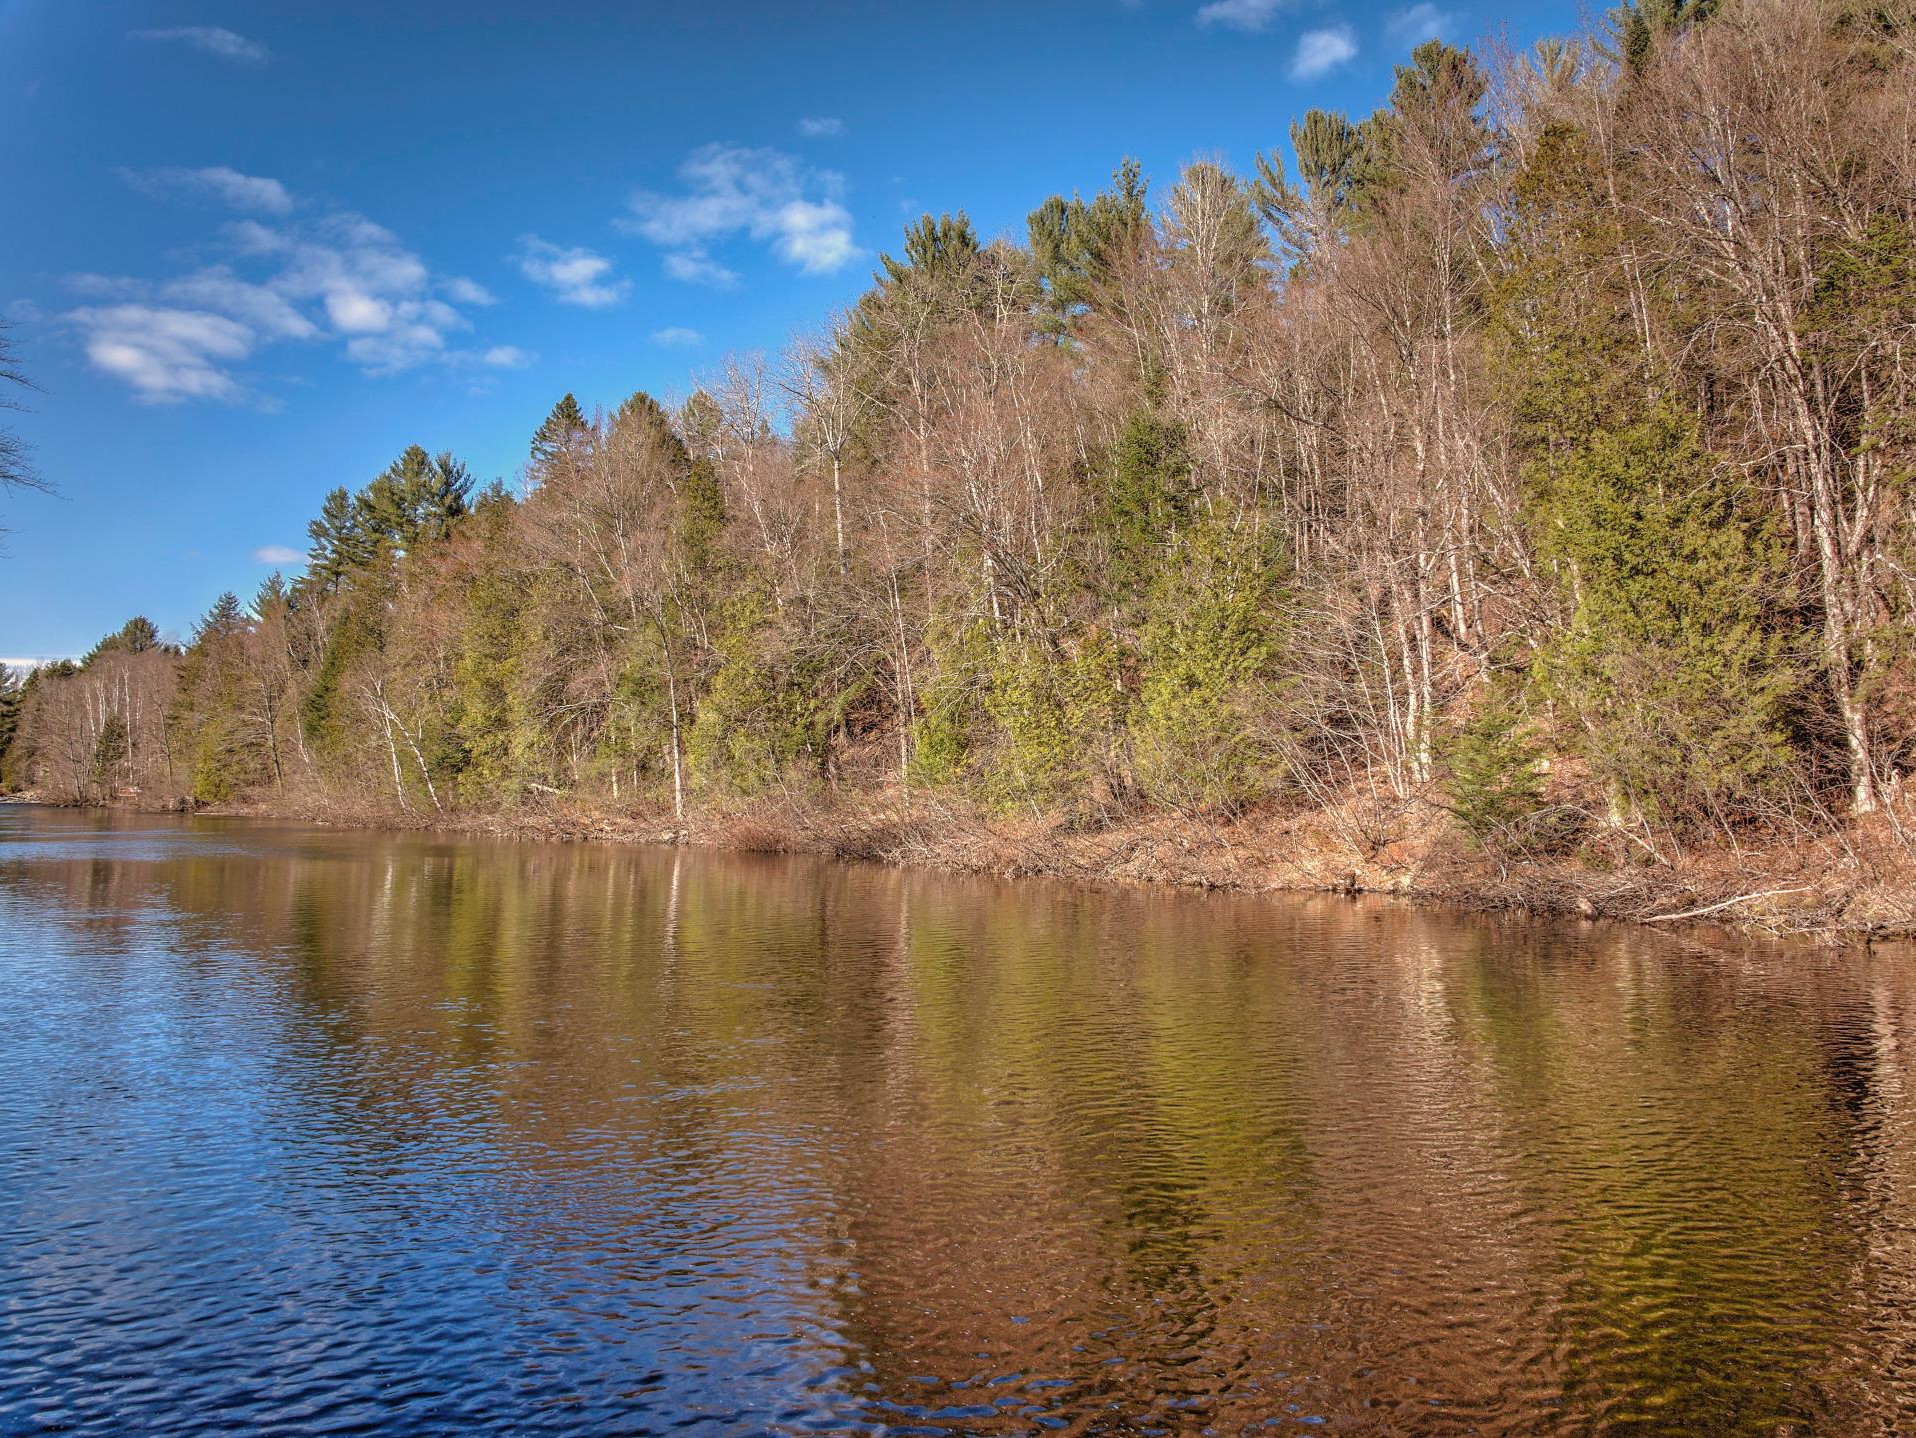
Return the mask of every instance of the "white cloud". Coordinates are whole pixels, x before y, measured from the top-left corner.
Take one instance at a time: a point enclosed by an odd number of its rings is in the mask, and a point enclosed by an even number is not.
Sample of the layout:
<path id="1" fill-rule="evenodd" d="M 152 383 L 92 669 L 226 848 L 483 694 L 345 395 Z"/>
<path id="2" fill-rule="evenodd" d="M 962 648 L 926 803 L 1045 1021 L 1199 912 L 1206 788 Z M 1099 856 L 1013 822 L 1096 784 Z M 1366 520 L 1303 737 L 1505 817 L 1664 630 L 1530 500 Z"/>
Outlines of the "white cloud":
<path id="1" fill-rule="evenodd" d="M 1223 26 L 1248 32 L 1260 32 L 1267 29 L 1280 12 L 1287 8 L 1288 0 L 1212 0 L 1200 7 L 1196 14 L 1196 21 L 1200 27 Z"/>
<path id="2" fill-rule="evenodd" d="M 639 190 L 631 199 L 632 217 L 615 223 L 667 250 L 665 273 L 677 279 L 719 284 L 735 282 L 736 273 L 710 256 L 711 245 L 742 235 L 770 246 L 777 258 L 806 274 L 834 273 L 861 252 L 854 243 L 852 217 L 842 202 L 844 179 L 832 171 L 806 169 L 794 156 L 770 149 L 755 149 L 714 143 L 694 151 L 678 169 L 684 192 L 673 196 Z"/>
<path id="3" fill-rule="evenodd" d="M 490 347 L 481 356 L 481 362 L 488 366 L 500 368 L 522 368 L 532 363 L 534 357 L 519 347 L 508 345 Z"/>
<path id="4" fill-rule="evenodd" d="M 705 337 L 699 330 L 680 326 L 670 326 L 653 331 L 650 337 L 654 343 L 663 346 L 696 346 L 704 343 Z"/>
<path id="5" fill-rule="evenodd" d="M 1446 37 L 1456 23 L 1456 16 L 1431 3 L 1418 3 L 1395 13 L 1386 21 L 1385 34 L 1394 46 L 1413 46 L 1429 39 Z"/>
<path id="6" fill-rule="evenodd" d="M 204 26 L 190 26 L 158 29 L 141 29 L 128 32 L 130 38 L 154 42 L 183 44 L 208 54 L 240 64 L 249 65 L 264 64 L 270 57 L 270 51 L 263 45 L 222 27 Z"/>
<path id="7" fill-rule="evenodd" d="M 160 286 L 157 293 L 167 301 L 220 312 L 247 324 L 261 333 L 276 338 L 300 340 L 315 338 L 320 329 L 281 294 L 268 287 L 246 281 L 225 266 L 212 266 Z"/>
<path id="8" fill-rule="evenodd" d="M 195 194 L 214 199 L 234 209 L 284 215 L 293 210 L 293 200 L 286 188 L 276 179 L 250 176 L 224 166 L 197 168 L 167 167 L 138 171 L 123 170 L 119 172 L 127 182 L 145 193 L 157 195 L 172 192 Z"/>
<path id="9" fill-rule="evenodd" d="M 1300 38 L 1288 72 L 1293 79 L 1306 80 L 1317 77 L 1353 59 L 1357 53 L 1357 46 L 1351 32 L 1346 27 L 1329 27 L 1306 32 Z"/>
<path id="10" fill-rule="evenodd" d="M 391 373 L 427 363 L 452 366 L 499 365 L 510 346 L 476 351 L 454 347 L 451 337 L 472 328 L 469 319 L 440 293 L 472 305 L 491 301 L 490 295 L 470 280 L 434 276 L 424 260 L 387 229 L 353 212 L 336 211 L 270 225 L 251 218 L 230 223 L 220 231 L 226 258 L 163 281 L 87 274 L 69 277 L 69 286 L 94 303 L 66 314 L 94 367 L 129 384 L 142 401 L 161 403 L 192 399 L 261 403 L 234 371 L 266 344 L 334 341 L 346 357 L 372 373 Z"/>
<path id="11" fill-rule="evenodd" d="M 846 129 L 844 121 L 838 117 L 818 116 L 801 118 L 798 125 L 799 134 L 807 138 L 832 138 L 842 136 Z"/>
<path id="12" fill-rule="evenodd" d="M 729 288 L 739 280 L 737 272 L 719 263 L 699 250 L 667 254 L 663 261 L 663 269 L 668 277 L 682 282 L 707 284 L 719 288 Z"/>
<path id="13" fill-rule="evenodd" d="M 336 331 L 349 334 L 384 333 L 392 327 L 394 319 L 394 307 L 385 301 L 350 285 L 343 285 L 328 292 L 325 297 L 325 309 Z"/>
<path id="14" fill-rule="evenodd" d="M 496 303 L 496 298 L 482 285 L 466 277 L 452 276 L 443 281 L 441 287 L 447 296 L 455 303 L 484 307 Z"/>
<path id="15" fill-rule="evenodd" d="M 550 290 L 561 303 L 588 308 L 607 308 L 621 303 L 629 294 L 631 286 L 628 280 L 610 278 L 614 265 L 613 260 L 582 247 L 561 248 L 532 234 L 521 237 L 520 268 L 527 278 Z"/>
<path id="16" fill-rule="evenodd" d="M 285 545 L 269 544 L 253 550 L 253 558 L 259 564 L 281 565 L 303 563 L 307 557 L 302 553 Z"/>
<path id="17" fill-rule="evenodd" d="M 167 403 L 200 398 L 235 400 L 240 397 L 239 386 L 221 366 L 248 358 L 255 338 L 249 328 L 223 316 L 201 311 L 129 304 L 72 311 L 67 318 L 82 330 L 87 357 L 100 370 L 130 384 L 144 403 Z"/>

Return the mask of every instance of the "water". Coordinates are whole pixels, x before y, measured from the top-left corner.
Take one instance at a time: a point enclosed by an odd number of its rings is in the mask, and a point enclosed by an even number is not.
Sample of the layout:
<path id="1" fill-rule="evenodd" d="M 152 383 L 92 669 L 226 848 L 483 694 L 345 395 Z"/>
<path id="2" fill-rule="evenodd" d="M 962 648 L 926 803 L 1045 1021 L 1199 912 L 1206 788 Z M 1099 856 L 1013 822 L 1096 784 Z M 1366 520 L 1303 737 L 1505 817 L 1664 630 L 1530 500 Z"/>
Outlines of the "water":
<path id="1" fill-rule="evenodd" d="M 1916 1431 L 1916 964 L 1906 957 L 1700 941 L 1598 927 L 1486 920 L 1341 900 L 1287 901 L 976 882 L 792 860 L 584 846 L 508 845 L 0 808 L 0 1432 L 761 1433 L 1854 1433 Z"/>

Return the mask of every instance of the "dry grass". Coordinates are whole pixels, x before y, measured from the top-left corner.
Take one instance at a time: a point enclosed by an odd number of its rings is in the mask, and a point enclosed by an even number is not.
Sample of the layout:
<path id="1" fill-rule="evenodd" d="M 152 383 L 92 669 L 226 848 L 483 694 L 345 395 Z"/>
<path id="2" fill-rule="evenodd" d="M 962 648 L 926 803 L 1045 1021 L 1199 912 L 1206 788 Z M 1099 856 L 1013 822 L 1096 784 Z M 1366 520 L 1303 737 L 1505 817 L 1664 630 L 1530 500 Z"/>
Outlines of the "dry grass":
<path id="1" fill-rule="evenodd" d="M 894 792 L 845 796 L 784 794 L 705 810 L 681 823 L 660 809 L 599 807 L 558 799 L 541 809 L 506 813 L 401 813 L 366 805 L 253 802 L 217 810 L 352 827 L 449 830 L 505 838 L 574 841 L 684 843 L 742 852 L 807 854 L 995 876 L 1179 885 L 1244 891 L 1380 893 L 1461 905 L 1659 924 L 1711 923 L 1777 935 L 1880 938 L 1916 935 L 1916 858 L 1894 824 L 1878 818 L 1841 834 L 1752 847 L 1699 849 L 1656 863 L 1624 840 L 1587 842 L 1572 856 L 1532 858 L 1476 852 L 1438 809 L 1410 803 L 1383 818 L 1318 809 L 1211 820 L 1154 811 L 1103 817 L 1099 822 L 1000 815 L 936 796 L 903 797 Z"/>

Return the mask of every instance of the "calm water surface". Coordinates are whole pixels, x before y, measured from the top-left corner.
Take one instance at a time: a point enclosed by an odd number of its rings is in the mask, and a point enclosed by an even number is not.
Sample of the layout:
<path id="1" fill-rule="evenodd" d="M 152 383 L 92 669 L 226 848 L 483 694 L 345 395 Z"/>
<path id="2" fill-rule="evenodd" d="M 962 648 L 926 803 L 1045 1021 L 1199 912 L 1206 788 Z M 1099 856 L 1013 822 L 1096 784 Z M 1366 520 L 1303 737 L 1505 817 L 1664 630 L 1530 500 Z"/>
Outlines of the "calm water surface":
<path id="1" fill-rule="evenodd" d="M 1486 921 L 1393 907 L 976 883 L 811 862 L 573 846 L 515 846 L 0 808 L 0 1432 L 761 1433 L 1916 1433 L 1916 965 L 1907 957 L 1738 947 L 1598 928 Z"/>

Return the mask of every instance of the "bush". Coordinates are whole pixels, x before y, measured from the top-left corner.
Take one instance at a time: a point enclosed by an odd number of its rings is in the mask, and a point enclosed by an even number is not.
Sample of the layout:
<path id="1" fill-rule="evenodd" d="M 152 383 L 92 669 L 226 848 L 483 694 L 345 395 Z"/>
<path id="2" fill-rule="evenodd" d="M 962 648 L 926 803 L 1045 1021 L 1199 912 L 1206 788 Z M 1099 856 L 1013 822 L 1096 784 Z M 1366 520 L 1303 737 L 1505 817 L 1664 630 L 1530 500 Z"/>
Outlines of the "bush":
<path id="1" fill-rule="evenodd" d="M 1150 591 L 1143 634 L 1140 703 L 1130 725 L 1140 785 L 1150 797 L 1178 807 L 1233 810 L 1266 794 L 1275 781 L 1275 731 L 1279 721 L 1276 674 L 1280 638 L 1278 612 L 1282 593 L 1278 565 L 1250 529 L 1212 519 L 1199 524 L 1182 536 Z"/>

